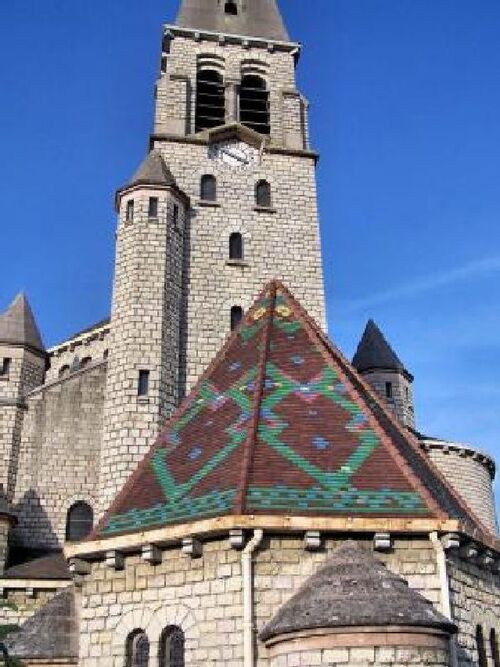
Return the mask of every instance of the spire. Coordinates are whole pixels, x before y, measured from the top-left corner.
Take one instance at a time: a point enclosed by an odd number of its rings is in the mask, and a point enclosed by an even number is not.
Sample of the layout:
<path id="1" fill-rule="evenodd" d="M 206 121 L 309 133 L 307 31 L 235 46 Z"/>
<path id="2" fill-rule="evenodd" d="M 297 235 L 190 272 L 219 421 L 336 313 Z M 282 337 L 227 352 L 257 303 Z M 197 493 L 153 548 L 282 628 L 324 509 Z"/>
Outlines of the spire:
<path id="1" fill-rule="evenodd" d="M 176 186 L 175 179 L 159 151 L 152 150 L 144 160 L 130 181 L 128 182 L 126 187 L 138 185 Z"/>
<path id="2" fill-rule="evenodd" d="M 352 362 L 357 371 L 361 373 L 370 370 L 389 370 L 408 373 L 403 364 L 389 344 L 383 334 L 374 321 L 371 318 L 368 322 Z"/>
<path id="3" fill-rule="evenodd" d="M 5 312 L 0 315 L 0 343 L 20 345 L 32 348 L 39 351 L 45 351 L 44 345 L 32 311 L 28 301 L 24 293 L 20 293 Z"/>
<path id="4" fill-rule="evenodd" d="M 241 0 L 182 0 L 176 22 L 179 27 L 252 37 L 288 42 L 290 39 L 279 10 L 276 0 L 252 0 L 245 2 Z"/>

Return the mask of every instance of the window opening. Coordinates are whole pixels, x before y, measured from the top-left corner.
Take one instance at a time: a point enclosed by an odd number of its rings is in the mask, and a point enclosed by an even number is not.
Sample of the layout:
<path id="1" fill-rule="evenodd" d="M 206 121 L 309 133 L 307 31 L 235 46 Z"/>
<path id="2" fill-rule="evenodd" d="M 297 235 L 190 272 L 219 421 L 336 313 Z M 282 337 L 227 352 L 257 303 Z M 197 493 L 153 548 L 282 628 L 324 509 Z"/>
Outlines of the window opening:
<path id="1" fill-rule="evenodd" d="M 0 376 L 8 376 L 10 371 L 11 363 L 11 359 L 9 358 L 3 358 L 2 364 L 0 366 Z"/>
<path id="2" fill-rule="evenodd" d="M 149 392 L 149 382 L 150 370 L 139 370 L 138 387 L 138 396 L 147 396 Z"/>
<path id="3" fill-rule="evenodd" d="M 272 204 L 271 187 L 269 183 L 264 180 L 262 180 L 257 183 L 255 192 L 256 204 L 257 206 L 266 208 L 270 208 Z"/>
<path id="4" fill-rule="evenodd" d="M 168 626 L 162 633 L 160 640 L 160 648 L 159 663 L 160 667 L 185 667 L 185 639 L 184 634 L 181 628 L 177 626 Z"/>
<path id="5" fill-rule="evenodd" d="M 230 319 L 231 331 L 234 331 L 238 327 L 242 320 L 243 316 L 243 309 L 239 306 L 232 306 L 230 314 Z"/>
<path id="6" fill-rule="evenodd" d="M 483 627 L 479 624 L 476 628 L 476 646 L 478 654 L 478 663 L 479 667 L 488 667 L 486 648 L 484 638 Z"/>
<path id="7" fill-rule="evenodd" d="M 233 0 L 229 0 L 225 2 L 225 13 L 229 15 L 238 15 L 238 8 L 236 2 Z"/>
<path id="8" fill-rule="evenodd" d="M 86 357 L 82 359 L 80 363 L 80 368 L 84 368 L 90 365 L 92 361 L 92 358 L 90 357 Z"/>
<path id="9" fill-rule="evenodd" d="M 134 201 L 130 199 L 127 203 L 126 210 L 126 221 L 131 223 L 134 219 Z"/>
<path id="10" fill-rule="evenodd" d="M 201 177 L 200 190 L 200 196 L 201 200 L 206 201 L 216 201 L 217 193 L 216 177 L 209 175 L 205 175 Z"/>
<path id="11" fill-rule="evenodd" d="M 490 635 L 490 646 L 493 663 L 494 667 L 500 667 L 500 650 L 496 630 L 491 628 Z"/>
<path id="12" fill-rule="evenodd" d="M 66 529 L 66 540 L 72 542 L 81 541 L 89 535 L 93 527 L 93 510 L 86 502 L 78 501 L 77 503 L 73 504 L 67 512 Z"/>
<path id="13" fill-rule="evenodd" d="M 173 206 L 173 214 L 172 219 L 174 228 L 178 228 L 179 214 L 179 207 L 176 203 Z"/>
<path id="14" fill-rule="evenodd" d="M 239 100 L 240 112 L 240 119 L 241 123 L 263 134 L 270 134 L 270 111 L 269 94 L 265 80 L 261 77 L 257 75 L 244 75 L 242 79 L 240 87 L 240 96 Z"/>
<path id="15" fill-rule="evenodd" d="M 198 72 L 197 79 L 196 114 L 195 128 L 196 132 L 208 129 L 224 124 L 225 120 L 225 89 L 222 75 L 217 71 L 210 69 L 203 69 Z"/>
<path id="16" fill-rule="evenodd" d="M 150 199 L 149 197 L 148 217 L 151 218 L 157 218 L 158 216 L 158 205 L 159 201 L 157 197 L 151 197 Z"/>
<path id="17" fill-rule="evenodd" d="M 391 382 L 386 382 L 385 385 L 385 389 L 386 397 L 390 399 L 391 398 L 393 398 L 393 386 Z"/>
<path id="18" fill-rule="evenodd" d="M 126 649 L 127 659 L 127 667 L 148 667 L 149 663 L 150 644 L 146 633 L 142 630 L 136 630 L 128 636 Z"/>
<path id="19" fill-rule="evenodd" d="M 243 248 L 243 238 L 241 233 L 231 233 L 229 240 L 229 258 L 232 260 L 242 260 L 244 255 Z"/>
<path id="20" fill-rule="evenodd" d="M 59 373 L 59 377 L 63 377 L 69 374 L 70 370 L 70 366 L 68 365 L 64 365 L 60 368 Z"/>

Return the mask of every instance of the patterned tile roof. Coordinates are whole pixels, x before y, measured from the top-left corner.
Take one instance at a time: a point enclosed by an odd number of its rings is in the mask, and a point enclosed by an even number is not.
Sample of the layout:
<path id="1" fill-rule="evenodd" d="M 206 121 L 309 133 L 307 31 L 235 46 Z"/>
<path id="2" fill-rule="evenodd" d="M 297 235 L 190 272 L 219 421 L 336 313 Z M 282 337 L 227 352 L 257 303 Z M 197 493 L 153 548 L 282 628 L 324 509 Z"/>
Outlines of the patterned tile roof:
<path id="1" fill-rule="evenodd" d="M 169 423 L 98 526 L 93 537 L 113 536 L 224 515 L 259 514 L 266 515 L 390 517 L 471 518 L 451 489 L 423 455 L 411 435 L 399 427 L 349 363 L 329 341 L 281 283 L 275 282 L 268 285 Z"/>

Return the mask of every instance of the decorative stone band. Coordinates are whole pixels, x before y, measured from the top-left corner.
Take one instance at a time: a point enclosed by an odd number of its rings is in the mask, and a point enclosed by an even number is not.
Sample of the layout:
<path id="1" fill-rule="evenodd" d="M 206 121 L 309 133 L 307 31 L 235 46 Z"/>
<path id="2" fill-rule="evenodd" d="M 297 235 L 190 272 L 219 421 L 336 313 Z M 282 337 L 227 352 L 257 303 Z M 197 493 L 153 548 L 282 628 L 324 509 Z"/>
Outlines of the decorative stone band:
<path id="1" fill-rule="evenodd" d="M 319 630 L 293 633 L 273 638 L 265 642 L 271 657 L 301 651 L 356 647 L 423 647 L 447 650 L 450 636 L 447 632 L 438 629 L 406 626 L 396 627 L 357 626 L 350 627 Z"/>
<path id="2" fill-rule="evenodd" d="M 50 357 L 57 357 L 67 351 L 75 351 L 78 347 L 87 345 L 96 340 L 101 340 L 109 335 L 111 326 L 109 321 L 106 321 L 102 324 L 94 327 L 54 346 L 47 351 Z"/>
<path id="3" fill-rule="evenodd" d="M 442 440 L 428 439 L 421 439 L 420 444 L 422 450 L 428 452 L 432 450 L 437 450 L 445 454 L 454 454 L 463 457 L 471 458 L 480 463 L 489 471 L 492 479 L 494 479 L 496 470 L 495 462 L 489 455 L 482 451 L 469 445 Z"/>

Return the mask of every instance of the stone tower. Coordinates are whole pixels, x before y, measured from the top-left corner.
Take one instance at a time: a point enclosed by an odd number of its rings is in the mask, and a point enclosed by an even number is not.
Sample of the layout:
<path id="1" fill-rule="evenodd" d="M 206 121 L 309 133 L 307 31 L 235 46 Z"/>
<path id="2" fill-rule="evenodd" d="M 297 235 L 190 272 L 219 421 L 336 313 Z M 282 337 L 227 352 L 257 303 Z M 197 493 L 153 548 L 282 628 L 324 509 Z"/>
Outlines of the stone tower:
<path id="1" fill-rule="evenodd" d="M 182 0 L 176 23 L 164 27 L 159 77 L 156 85 L 154 130 L 150 140 L 150 154 L 136 176 L 116 195 L 119 213 L 113 305 L 100 492 L 103 507 L 108 504 L 154 439 L 164 418 L 198 378 L 268 279 L 284 279 L 323 327 L 325 322 L 324 301 L 315 173 L 317 154 L 309 148 L 308 105 L 296 86 L 295 71 L 301 46 L 290 40 L 275 0 Z"/>
<path id="2" fill-rule="evenodd" d="M 24 294 L 19 294 L 7 310 L 0 317 L 0 485 L 4 490 L 8 499 L 12 498 L 15 486 L 24 415 L 26 408 L 25 395 L 43 383 L 46 364 L 46 352 L 30 306 Z"/>
<path id="3" fill-rule="evenodd" d="M 414 379 L 397 356 L 374 321 L 370 319 L 367 325 L 352 362 L 354 366 L 359 372 L 395 413 L 398 419 L 404 426 L 415 429 L 415 418 L 412 385 Z"/>

